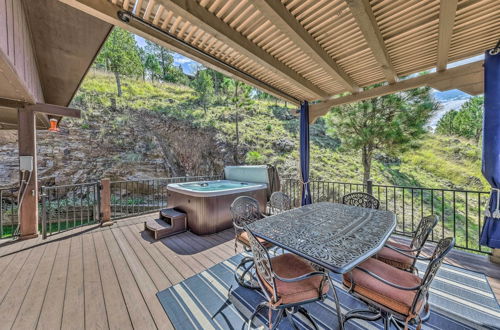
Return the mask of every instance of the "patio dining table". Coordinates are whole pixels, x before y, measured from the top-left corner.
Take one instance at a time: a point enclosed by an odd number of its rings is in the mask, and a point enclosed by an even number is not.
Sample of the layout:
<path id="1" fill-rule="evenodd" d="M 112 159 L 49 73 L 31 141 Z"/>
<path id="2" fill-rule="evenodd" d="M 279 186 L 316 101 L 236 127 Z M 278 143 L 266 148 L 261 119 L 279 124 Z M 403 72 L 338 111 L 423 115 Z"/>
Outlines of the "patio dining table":
<path id="1" fill-rule="evenodd" d="M 300 207 L 275 215 L 270 216 L 248 225 L 249 229 L 258 237 L 270 242 L 277 246 L 302 257 L 333 272 L 342 274 L 347 272 L 382 248 L 396 226 L 396 218 L 394 213 L 390 211 L 372 209 L 327 202 L 321 202 Z"/>

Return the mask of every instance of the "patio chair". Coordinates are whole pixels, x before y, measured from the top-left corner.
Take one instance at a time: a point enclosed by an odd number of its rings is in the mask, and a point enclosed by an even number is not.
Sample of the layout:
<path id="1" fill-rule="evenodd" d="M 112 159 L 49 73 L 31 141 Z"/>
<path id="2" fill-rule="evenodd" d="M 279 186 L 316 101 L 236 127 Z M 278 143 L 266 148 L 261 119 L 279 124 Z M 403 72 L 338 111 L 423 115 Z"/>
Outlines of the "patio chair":
<path id="1" fill-rule="evenodd" d="M 403 325 L 406 330 L 410 323 L 417 323 L 417 330 L 421 328 L 421 323 L 428 318 L 430 311 L 428 300 L 428 295 L 430 286 L 447 253 L 454 247 L 454 238 L 444 238 L 439 241 L 431 257 L 426 271 L 422 279 L 415 274 L 398 269 L 371 257 L 343 276 L 343 284 L 349 289 L 350 293 L 367 303 L 371 308 L 367 310 L 358 309 L 349 311 L 344 317 L 344 323 L 353 318 L 358 318 L 373 321 L 383 318 L 385 329 L 389 329 L 392 323 L 399 330 Z M 424 311 L 424 316 L 420 315 Z"/>
<path id="2" fill-rule="evenodd" d="M 343 204 L 367 208 L 378 209 L 380 204 L 378 200 L 376 198 L 369 194 L 361 192 L 354 192 L 343 196 L 342 201 Z"/>
<path id="3" fill-rule="evenodd" d="M 290 196 L 280 191 L 277 191 L 272 193 L 270 199 L 270 204 L 271 214 L 277 214 L 291 209 L 292 208 L 292 204 Z"/>
<path id="4" fill-rule="evenodd" d="M 295 313 L 300 313 L 308 320 L 315 329 L 319 329 L 316 324 L 307 311 L 302 305 L 326 299 L 330 286 L 332 286 L 336 297 L 335 287 L 331 284 L 328 272 L 315 270 L 308 261 L 292 253 L 286 253 L 270 258 L 268 251 L 258 238 L 247 228 L 246 231 L 254 257 L 255 263 L 257 280 L 266 300 L 262 302 L 258 305 L 248 321 L 248 329 L 250 329 L 254 319 L 263 308 L 268 308 L 268 327 L 276 330 L 285 316 L 295 329 L 299 329 L 292 318 Z M 277 311 L 273 321 L 272 315 L 273 311 Z"/>
<path id="5" fill-rule="evenodd" d="M 241 244 L 246 252 L 250 252 L 251 250 L 250 245 L 246 231 L 244 230 L 245 226 L 253 222 L 264 218 L 264 216 L 259 209 L 259 202 L 254 198 L 247 196 L 240 196 L 234 200 L 230 207 L 233 219 L 233 224 L 235 231 L 235 253 L 238 245 Z M 243 258 L 236 268 L 235 273 L 235 278 L 239 285 L 248 288 L 254 289 L 258 288 L 258 284 L 253 284 L 253 277 L 251 273 L 253 266 L 253 257 L 249 256 Z M 267 248 L 271 248 L 272 244 L 261 239 L 262 244 Z M 248 273 L 250 277 L 249 279 L 245 279 Z M 237 274 L 241 271 L 243 272 L 239 275 Z"/>
<path id="6" fill-rule="evenodd" d="M 400 269 L 412 272 L 419 272 L 415 266 L 415 265 L 426 242 L 433 229 L 438 222 L 438 215 L 431 215 L 422 218 L 413 234 L 413 237 L 409 245 L 401 243 L 393 242 L 387 243 L 375 256 L 375 258 Z"/>

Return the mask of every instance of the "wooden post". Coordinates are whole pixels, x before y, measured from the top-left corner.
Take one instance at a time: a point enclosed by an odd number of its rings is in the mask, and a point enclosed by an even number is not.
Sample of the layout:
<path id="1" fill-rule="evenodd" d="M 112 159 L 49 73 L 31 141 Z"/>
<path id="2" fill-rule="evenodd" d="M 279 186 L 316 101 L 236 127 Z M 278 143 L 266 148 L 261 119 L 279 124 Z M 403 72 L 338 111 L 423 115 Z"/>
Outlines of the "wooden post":
<path id="1" fill-rule="evenodd" d="M 371 195 L 373 194 L 373 181 L 370 179 L 368 179 L 367 182 L 367 193 Z"/>
<path id="2" fill-rule="evenodd" d="M 500 264 L 500 249 L 496 249 L 494 248 L 492 249 L 492 253 L 489 257 L 489 260 L 493 263 Z"/>
<path id="3" fill-rule="evenodd" d="M 114 224 L 111 220 L 111 199 L 110 178 L 102 178 L 101 181 L 100 202 L 100 206 L 101 210 L 100 209 L 101 217 L 100 215 L 101 222 L 101 226 L 108 226 Z"/>
<path id="4" fill-rule="evenodd" d="M 33 238 L 38 236 L 38 194 L 37 171 L 36 142 L 36 120 L 35 113 L 24 108 L 18 108 L 18 134 L 19 156 L 29 156 L 33 157 L 32 171 L 26 186 L 24 197 L 22 203 L 19 208 L 18 212 L 20 212 L 20 239 L 24 239 Z M 25 173 L 25 180 L 28 180 L 29 173 Z M 22 177 L 21 171 L 20 176 Z"/>

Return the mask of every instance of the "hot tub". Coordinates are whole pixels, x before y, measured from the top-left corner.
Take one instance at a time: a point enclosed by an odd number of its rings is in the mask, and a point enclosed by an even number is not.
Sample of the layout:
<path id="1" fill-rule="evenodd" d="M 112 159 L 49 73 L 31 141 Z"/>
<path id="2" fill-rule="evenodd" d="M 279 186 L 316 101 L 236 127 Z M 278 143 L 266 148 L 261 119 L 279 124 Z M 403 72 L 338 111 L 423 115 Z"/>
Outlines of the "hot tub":
<path id="1" fill-rule="evenodd" d="M 168 207 L 172 207 L 187 213 L 187 218 L 188 226 L 191 231 L 199 235 L 203 235 L 215 233 L 232 227 L 232 215 L 230 211 L 230 206 L 234 199 L 240 196 L 249 196 L 258 200 L 262 212 L 265 211 L 267 196 L 267 184 L 245 182 L 226 180 L 217 180 L 215 181 L 209 181 L 171 184 L 167 185 Z"/>

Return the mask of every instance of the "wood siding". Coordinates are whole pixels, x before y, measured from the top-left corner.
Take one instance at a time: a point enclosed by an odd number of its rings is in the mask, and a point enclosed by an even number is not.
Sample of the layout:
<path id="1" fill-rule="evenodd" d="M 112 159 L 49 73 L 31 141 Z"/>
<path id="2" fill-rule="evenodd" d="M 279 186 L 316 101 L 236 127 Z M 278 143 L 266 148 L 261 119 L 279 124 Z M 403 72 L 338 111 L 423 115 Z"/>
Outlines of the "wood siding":
<path id="1" fill-rule="evenodd" d="M 32 103 L 39 102 L 44 102 L 34 51 L 32 44 L 31 35 L 23 4 L 20 0 L 0 0 L 0 97 L 20 100 Z"/>

